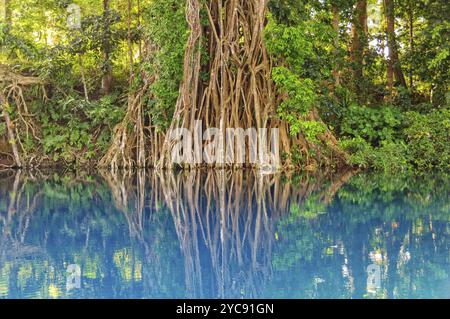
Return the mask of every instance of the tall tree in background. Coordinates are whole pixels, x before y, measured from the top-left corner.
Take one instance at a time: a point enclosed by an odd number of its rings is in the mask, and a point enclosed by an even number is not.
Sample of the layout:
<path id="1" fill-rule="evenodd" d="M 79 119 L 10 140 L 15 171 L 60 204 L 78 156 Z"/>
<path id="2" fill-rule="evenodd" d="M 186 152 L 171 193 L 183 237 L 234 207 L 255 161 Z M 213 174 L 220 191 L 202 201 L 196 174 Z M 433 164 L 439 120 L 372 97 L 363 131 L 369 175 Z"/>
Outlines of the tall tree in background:
<path id="1" fill-rule="evenodd" d="M 340 20 L 338 4 L 334 1 L 332 4 L 332 21 L 333 31 L 335 32 L 334 47 L 334 51 L 336 58 L 338 54 L 339 48 L 339 26 Z M 333 73 L 334 78 L 335 82 L 335 87 L 339 87 L 340 85 L 340 69 L 339 60 L 337 57 L 334 64 Z"/>
<path id="2" fill-rule="evenodd" d="M 102 94 L 107 95 L 111 92 L 112 76 L 111 56 L 110 58 L 112 48 L 111 47 L 111 33 L 108 16 L 109 16 L 110 12 L 109 4 L 109 0 L 103 0 L 103 15 L 104 33 L 102 49 L 103 51 L 103 72 L 101 88 L 102 86 Z"/>
<path id="3" fill-rule="evenodd" d="M 364 60 L 365 54 L 367 47 L 368 41 L 367 13 L 367 0 L 359 0 L 356 2 L 356 6 L 353 19 L 352 34 L 352 56 L 354 80 L 356 92 L 360 100 L 361 101 L 365 101 L 366 97 L 365 88 L 365 83 L 363 74 L 364 66 Z"/>
<path id="4" fill-rule="evenodd" d="M 12 23 L 12 16 L 11 11 L 10 0 L 2 0 L 3 4 L 2 17 L 7 25 Z"/>
<path id="5" fill-rule="evenodd" d="M 388 48 L 389 52 L 387 70 L 387 86 L 391 97 L 393 93 L 394 79 L 399 86 L 407 87 L 406 81 L 402 70 L 399 58 L 397 43 L 395 32 L 395 6 L 393 0 L 384 0 L 384 5 L 386 21 L 386 28 Z"/>
<path id="6" fill-rule="evenodd" d="M 411 60 L 414 55 L 414 17 L 415 19 L 414 12 L 414 7 L 413 0 L 408 0 L 408 18 L 409 38 L 409 42 L 410 58 Z M 409 84 L 411 92 L 413 92 L 414 88 L 413 72 L 412 61 L 411 61 L 410 61 L 409 72 Z"/>

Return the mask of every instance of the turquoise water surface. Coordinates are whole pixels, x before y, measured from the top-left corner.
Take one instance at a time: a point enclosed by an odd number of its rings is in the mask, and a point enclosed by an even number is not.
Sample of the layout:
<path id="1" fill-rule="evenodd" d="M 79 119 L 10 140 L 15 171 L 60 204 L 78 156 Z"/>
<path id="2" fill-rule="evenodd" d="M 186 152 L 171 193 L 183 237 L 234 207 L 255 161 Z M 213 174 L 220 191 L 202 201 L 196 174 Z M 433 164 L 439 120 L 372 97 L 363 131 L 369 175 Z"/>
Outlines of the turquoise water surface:
<path id="1" fill-rule="evenodd" d="M 237 172 L 219 171 L 114 173 L 5 171 L 0 174 L 0 298 L 450 298 L 450 217 L 449 178 L 441 176 L 420 177 L 345 173 L 329 176 L 285 175 L 266 175 L 252 171 Z"/>

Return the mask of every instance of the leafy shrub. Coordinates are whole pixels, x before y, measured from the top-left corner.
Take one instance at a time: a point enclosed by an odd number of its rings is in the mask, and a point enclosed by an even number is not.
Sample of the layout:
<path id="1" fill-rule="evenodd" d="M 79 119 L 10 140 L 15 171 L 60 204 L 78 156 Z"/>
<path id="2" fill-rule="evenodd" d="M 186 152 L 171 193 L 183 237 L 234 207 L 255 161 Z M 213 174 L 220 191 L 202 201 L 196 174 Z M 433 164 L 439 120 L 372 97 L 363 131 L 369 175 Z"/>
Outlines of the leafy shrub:
<path id="1" fill-rule="evenodd" d="M 365 107 L 358 107 L 354 105 L 348 109 L 342 122 L 341 132 L 342 136 L 341 141 L 342 147 L 348 151 L 351 155 L 350 161 L 352 165 L 364 168 L 372 168 L 376 170 L 386 171 L 405 170 L 413 167 L 419 171 L 432 169 L 445 170 L 450 168 L 450 109 L 436 110 L 427 114 L 421 114 L 417 112 L 411 112 L 401 113 L 391 107 L 382 107 L 378 109 L 373 109 Z"/>
<path id="2" fill-rule="evenodd" d="M 420 114 L 416 112 L 410 112 L 406 113 L 406 120 L 407 128 L 403 131 L 404 138 L 408 145 L 408 153 L 415 167 L 421 170 L 434 168 L 441 169 L 450 169 L 450 108 L 440 110 L 436 110 L 428 114 Z"/>
<path id="3" fill-rule="evenodd" d="M 87 109 L 85 112 L 87 117 L 89 118 L 92 126 L 103 125 L 107 126 L 111 129 L 118 123 L 120 122 L 124 115 L 124 109 L 119 101 L 117 101 L 117 95 L 109 95 L 104 97 L 103 97 L 97 101 L 94 101 L 88 104 Z"/>
<path id="4" fill-rule="evenodd" d="M 271 16 L 269 16 L 269 22 L 265 29 L 265 34 L 266 44 L 269 54 L 275 58 L 284 62 L 281 65 L 275 66 L 272 71 L 272 78 L 278 91 L 286 96 L 283 102 L 278 106 L 277 111 L 279 118 L 289 123 L 290 127 L 290 133 L 294 136 L 301 132 L 307 140 L 313 143 L 317 143 L 317 136 L 326 130 L 326 126 L 320 122 L 305 119 L 306 115 L 318 104 L 318 98 L 317 89 L 314 76 L 311 71 L 314 67 L 312 61 L 316 55 L 314 50 L 321 45 L 317 34 L 321 34 L 324 38 L 323 30 L 317 30 L 312 26 L 303 23 L 299 23 L 293 26 L 278 22 Z M 295 153 L 292 157 L 298 157 Z"/>
<path id="5" fill-rule="evenodd" d="M 359 136 L 357 137 L 349 138 L 345 138 L 341 139 L 341 144 L 342 148 L 348 152 L 350 156 L 349 164 L 355 166 L 362 168 L 370 168 L 370 157 L 373 152 L 373 147 L 365 140 Z"/>
<path id="6" fill-rule="evenodd" d="M 406 144 L 402 141 L 391 141 L 387 140 L 383 141 L 381 147 L 375 149 L 371 157 L 372 167 L 377 170 L 387 172 L 393 172 L 409 170 L 410 168 L 409 160 L 407 152 L 407 148 Z"/>
<path id="7" fill-rule="evenodd" d="M 369 142 L 373 146 L 381 146 L 383 141 L 392 141 L 399 138 L 403 118 L 401 112 L 395 108 L 390 106 L 383 106 L 379 108 L 373 108 L 351 104 L 347 110 L 345 111 L 341 125 L 341 135 L 350 138 L 360 137 Z"/>
<path id="8" fill-rule="evenodd" d="M 50 124 L 42 128 L 44 137 L 42 143 L 45 154 L 50 155 L 53 161 L 57 161 L 63 159 L 68 162 L 72 162 L 76 160 L 77 156 L 77 152 L 76 151 L 88 145 L 91 139 L 89 128 L 86 123 L 76 123 L 74 122 L 69 124 L 69 127 L 56 124 Z"/>
<path id="9" fill-rule="evenodd" d="M 148 100 L 147 106 L 147 110 L 151 115 L 154 124 L 163 130 L 167 128 L 172 117 L 179 91 L 179 86 L 183 76 L 183 68 L 185 45 L 189 32 L 185 14 L 185 2 L 177 0 L 159 0 L 152 1 L 145 14 L 147 22 L 146 31 L 147 35 L 158 49 L 153 52 L 149 62 L 148 60 L 143 67 L 147 69 L 149 74 L 157 74 L 156 80 L 151 86 L 153 98 Z"/>
<path id="10" fill-rule="evenodd" d="M 392 141 L 386 140 L 382 142 L 380 147 L 374 147 L 361 137 L 357 137 L 349 139 L 343 139 L 341 142 L 342 147 L 350 153 L 350 164 L 365 169 L 370 168 L 379 171 L 389 172 L 410 170 L 410 166 L 406 143 L 402 141 Z"/>
<path id="11" fill-rule="evenodd" d="M 44 154 L 48 155 L 54 161 L 58 161 L 62 159 L 68 162 L 74 162 L 78 160 L 88 160 L 94 157 L 98 152 L 103 153 L 109 144 L 114 126 L 122 119 L 124 110 L 122 104 L 114 94 L 100 98 L 99 100 L 88 102 L 78 97 L 70 96 L 58 99 L 54 99 L 48 104 L 44 106 L 37 104 L 33 106 L 36 110 L 41 110 L 39 114 L 39 119 L 42 124 L 42 137 L 41 144 Z M 92 133 L 97 131 L 97 135 Z"/>

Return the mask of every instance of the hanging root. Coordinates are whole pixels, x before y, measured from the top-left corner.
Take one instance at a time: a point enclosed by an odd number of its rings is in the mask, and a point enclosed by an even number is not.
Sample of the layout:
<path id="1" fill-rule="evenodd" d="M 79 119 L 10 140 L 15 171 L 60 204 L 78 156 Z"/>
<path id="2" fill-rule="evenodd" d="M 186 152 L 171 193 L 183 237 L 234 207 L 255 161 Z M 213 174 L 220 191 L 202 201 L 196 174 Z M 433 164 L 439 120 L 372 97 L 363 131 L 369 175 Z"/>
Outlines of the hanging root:
<path id="1" fill-rule="evenodd" d="M 129 93 L 127 111 L 123 120 L 115 127 L 113 141 L 107 153 L 99 162 L 99 167 L 109 168 L 115 172 L 120 168 L 128 169 L 135 168 L 143 168 L 147 167 L 147 159 L 149 147 L 146 147 L 148 143 L 148 137 L 153 132 L 153 128 L 145 126 L 144 105 L 144 99 L 149 93 L 149 88 L 155 77 L 149 78 L 143 75 L 144 81 L 144 85 L 137 91 Z"/>
<path id="2" fill-rule="evenodd" d="M 0 115 L 5 119 L 7 130 L 8 137 L 8 141 L 11 146 L 13 154 L 15 165 L 17 167 L 22 167 L 22 163 L 17 146 L 15 133 L 13 129 L 13 124 L 10 117 L 7 109 L 8 105 L 7 101 L 4 97 L 4 96 L 0 94 Z"/>
<path id="3" fill-rule="evenodd" d="M 14 159 L 14 166 L 19 168 L 28 165 L 31 161 L 27 154 L 22 142 L 22 134 L 24 134 L 26 139 L 32 139 L 40 141 L 39 134 L 37 127 L 33 120 L 34 115 L 29 112 L 27 104 L 23 94 L 23 88 L 34 85 L 42 85 L 44 98 L 46 97 L 44 84 L 40 78 L 23 76 L 13 72 L 0 64 L 0 83 L 5 84 L 0 93 L 0 117 L 3 117 L 6 123 L 7 129 L 8 141 L 11 146 Z M 10 112 L 16 116 L 15 121 L 10 118 Z M 14 104 L 9 104 L 10 100 Z"/>
<path id="4" fill-rule="evenodd" d="M 235 144 L 225 143 L 223 153 L 215 154 L 218 158 L 217 163 L 209 165 L 218 168 L 232 168 L 247 167 L 264 168 L 269 165 L 278 169 L 282 167 L 281 154 L 287 155 L 283 164 L 288 167 L 301 164 L 303 169 L 316 170 L 320 165 L 339 167 L 346 163 L 348 157 L 340 148 L 332 133 L 328 130 L 319 136 L 317 141 L 311 142 L 301 133 L 291 136 L 289 123 L 278 118 L 276 108 L 283 100 L 283 94 L 278 93 L 272 80 L 272 70 L 274 62 L 269 55 L 264 44 L 264 29 L 266 24 L 267 0 L 242 0 L 216 1 L 186 0 L 186 18 L 190 31 L 185 49 L 183 76 L 171 123 L 165 135 L 149 126 L 145 136 L 143 113 L 142 96 L 147 93 L 145 88 L 129 99 L 127 115 L 121 124 L 116 127 L 114 140 L 110 149 L 99 164 L 113 169 L 152 166 L 159 168 L 174 168 L 172 153 L 179 137 L 175 132 L 179 129 L 186 129 L 192 133 L 196 131 L 197 120 L 201 122 L 203 131 L 212 128 L 218 128 L 221 136 L 225 142 L 227 129 L 265 129 L 268 133 L 273 129 L 279 129 L 279 148 L 268 161 L 259 154 L 256 162 L 248 150 L 241 146 L 235 151 Z M 191 144 L 193 151 L 190 162 L 181 163 L 186 169 L 206 166 L 195 146 L 196 141 L 192 139 Z M 272 138 L 257 141 L 259 150 L 273 150 Z M 294 151 L 300 152 L 302 163 L 293 163 L 292 155 Z M 322 122 L 314 110 L 305 120 Z M 205 26 L 201 13 L 204 9 L 209 21 Z M 202 58 L 206 53 L 209 57 L 207 65 L 203 64 Z M 201 149 L 210 141 L 200 143 Z M 209 78 L 205 80 L 204 74 L 208 74 Z M 152 122 L 150 116 L 146 122 Z"/>
<path id="5" fill-rule="evenodd" d="M 320 143 L 311 143 L 300 133 L 295 136 L 290 135 L 289 124 L 279 119 L 276 113 L 276 108 L 283 98 L 276 92 L 274 83 L 271 78 L 273 62 L 266 50 L 263 37 L 266 20 L 267 0 L 207 1 L 205 5 L 199 0 L 188 0 L 186 14 L 191 33 L 185 50 L 184 77 L 180 89 L 180 94 L 175 109 L 175 114 L 161 152 L 161 157 L 157 166 L 161 168 L 169 168 L 173 166 L 171 154 L 175 142 L 170 133 L 179 128 L 185 128 L 193 133 L 196 120 L 202 120 L 203 129 L 220 128 L 221 134 L 225 136 L 227 128 L 243 128 L 270 129 L 275 128 L 279 130 L 280 154 L 288 154 L 284 164 L 289 167 L 292 163 L 290 156 L 294 148 L 299 150 L 304 160 L 301 164 L 306 168 L 311 167 L 316 168 L 321 164 L 339 166 L 347 161 L 346 154 L 341 150 L 331 132 L 327 131 L 319 137 Z M 204 27 L 200 13 L 202 5 L 208 14 L 209 24 Z M 202 51 L 206 51 L 210 59 L 208 66 L 202 66 L 201 61 Z M 265 162 L 250 163 L 248 154 L 246 154 L 245 166 L 263 167 Z M 207 72 L 210 77 L 208 81 L 201 80 L 201 72 Z M 310 117 L 314 120 L 321 121 L 313 111 Z M 232 160 L 230 166 L 234 168 L 239 161 Z M 270 150 L 270 141 L 265 141 L 265 147 Z M 187 162 L 188 167 L 197 166 Z M 279 158 L 274 162 L 281 163 Z M 233 146 L 225 144 L 225 148 Z"/>

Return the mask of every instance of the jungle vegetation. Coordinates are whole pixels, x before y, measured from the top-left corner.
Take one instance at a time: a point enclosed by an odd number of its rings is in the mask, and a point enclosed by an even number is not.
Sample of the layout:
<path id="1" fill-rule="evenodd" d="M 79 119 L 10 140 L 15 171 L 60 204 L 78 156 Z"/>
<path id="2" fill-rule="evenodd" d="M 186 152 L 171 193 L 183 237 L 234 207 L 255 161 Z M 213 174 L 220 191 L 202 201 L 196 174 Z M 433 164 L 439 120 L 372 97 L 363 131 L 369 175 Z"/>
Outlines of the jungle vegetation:
<path id="1" fill-rule="evenodd" d="M 98 166 L 114 168 L 151 167 L 172 167 L 169 157 L 173 141 L 167 138 L 167 132 L 180 127 L 192 129 L 195 120 L 201 120 L 211 127 L 275 127 L 280 129 L 282 166 L 314 171 L 349 166 L 386 171 L 407 171 L 448 170 L 450 161 L 449 22 L 450 2 L 442 0 L 82 0 L 2 0 L 0 27 L 0 167 L 83 166 Z"/>

